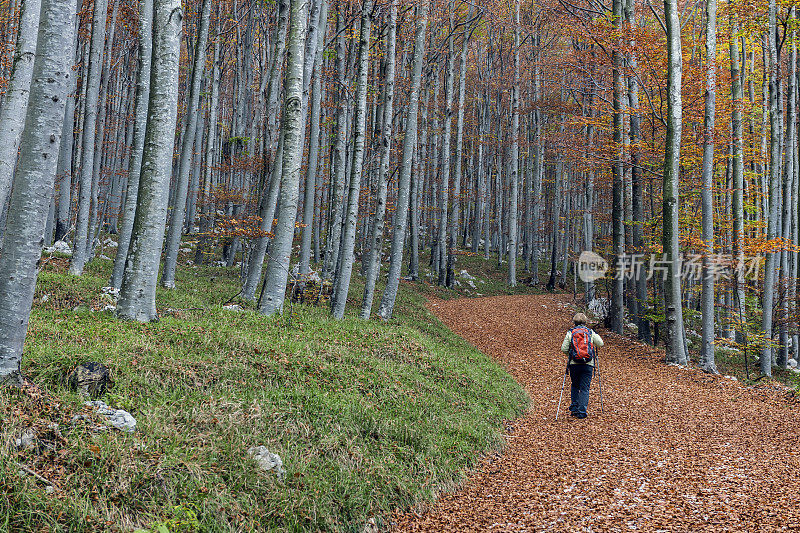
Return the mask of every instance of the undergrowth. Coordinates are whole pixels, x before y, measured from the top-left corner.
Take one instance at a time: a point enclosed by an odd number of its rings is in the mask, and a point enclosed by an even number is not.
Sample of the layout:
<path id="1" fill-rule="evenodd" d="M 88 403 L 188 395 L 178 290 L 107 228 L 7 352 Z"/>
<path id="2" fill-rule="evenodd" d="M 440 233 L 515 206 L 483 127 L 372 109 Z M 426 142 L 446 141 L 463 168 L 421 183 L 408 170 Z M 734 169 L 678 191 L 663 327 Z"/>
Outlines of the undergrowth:
<path id="1" fill-rule="evenodd" d="M 86 531 L 147 529 L 151 531 L 226 531 L 315 530 L 359 531 L 370 518 L 379 524 L 395 510 L 432 500 L 439 490 L 455 485 L 482 454 L 502 447 L 501 421 L 519 416 L 529 401 L 521 388 L 497 364 L 448 330 L 424 308 L 425 296 L 443 294 L 426 283 L 402 283 L 394 319 L 387 323 L 351 318 L 332 320 L 326 307 L 293 305 L 292 316 L 263 317 L 246 304 L 241 312 L 222 309 L 240 287 L 238 269 L 183 266 L 178 272 L 177 289 L 158 292 L 159 322 L 144 324 L 120 321 L 102 308 L 113 303 L 101 290 L 110 275 L 111 261 L 95 258 L 81 278 L 66 273 L 67 259 L 51 259 L 40 276 L 24 354 L 23 371 L 39 388 L 0 389 L 0 530 Z M 134 434 L 99 429 L 101 422 L 66 385 L 64 378 L 77 364 L 97 360 L 112 368 L 115 384 L 103 399 L 111 405 L 130 411 L 139 423 Z M 246 450 L 260 444 L 281 455 L 287 473 L 284 479 L 259 471 Z M 17 449 L 13 441 L 27 428 L 35 428 L 39 440 L 33 449 Z M 350 305 L 361 301 L 360 279 L 354 280 Z M 496 293 L 497 280 L 486 276 L 484 294 Z M 479 271 L 477 258 L 467 267 Z M 80 412 L 86 419 L 72 422 Z"/>

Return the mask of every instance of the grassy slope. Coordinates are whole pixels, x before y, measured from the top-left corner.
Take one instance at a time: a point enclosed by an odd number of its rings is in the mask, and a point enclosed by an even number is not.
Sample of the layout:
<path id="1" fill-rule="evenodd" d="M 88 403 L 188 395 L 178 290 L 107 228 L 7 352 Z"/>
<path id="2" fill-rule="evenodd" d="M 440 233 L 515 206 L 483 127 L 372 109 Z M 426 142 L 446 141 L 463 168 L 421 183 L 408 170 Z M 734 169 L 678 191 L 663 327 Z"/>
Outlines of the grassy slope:
<path id="1" fill-rule="evenodd" d="M 24 371 L 45 391 L 0 390 L 0 529 L 92 531 L 109 527 L 124 530 L 166 523 L 170 530 L 358 530 L 369 516 L 380 520 L 392 512 L 432 498 L 437 491 L 457 481 L 482 453 L 502 446 L 501 421 L 519 415 L 528 401 L 523 391 L 500 367 L 442 326 L 424 307 L 425 296 L 446 294 L 423 283 L 403 283 L 394 321 L 330 320 L 326 309 L 295 305 L 293 320 L 223 310 L 220 305 L 238 290 L 237 270 L 185 267 L 178 272 L 178 290 L 159 292 L 158 303 L 163 320 L 146 325 L 117 321 L 109 311 L 92 311 L 106 305 L 100 290 L 110 274 L 111 261 L 95 260 L 81 279 L 66 275 L 64 261 L 55 260 L 41 274 L 23 362 Z M 88 423 L 67 423 L 82 408 L 82 400 L 65 388 L 61 381 L 73 366 L 93 359 L 113 367 L 117 384 L 104 400 L 132 412 L 140 425 L 135 435 L 93 430 Z M 285 481 L 257 473 L 245 450 L 261 444 L 282 456 L 287 472 Z M 53 449 L 17 452 L 11 442 L 25 426 L 46 427 L 48 421 L 59 421 L 62 438 L 42 429 L 42 441 Z M 484 294 L 503 292 L 502 271 L 478 258 L 467 258 L 459 266 L 485 278 L 478 291 Z M 19 462 L 53 482 L 57 489 L 51 495 L 32 476 L 19 476 Z M 361 288 L 355 280 L 350 302 L 360 301 Z"/>

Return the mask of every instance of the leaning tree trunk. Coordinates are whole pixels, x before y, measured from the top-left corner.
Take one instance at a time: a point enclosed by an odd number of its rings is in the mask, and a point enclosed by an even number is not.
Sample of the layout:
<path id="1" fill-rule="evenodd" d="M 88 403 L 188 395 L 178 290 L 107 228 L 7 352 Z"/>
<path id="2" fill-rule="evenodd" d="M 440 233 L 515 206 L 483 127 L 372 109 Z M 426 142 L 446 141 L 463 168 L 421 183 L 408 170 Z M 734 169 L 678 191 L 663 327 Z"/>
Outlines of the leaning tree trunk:
<path id="1" fill-rule="evenodd" d="M 156 289 L 160 259 L 165 230 L 177 112 L 180 41 L 183 14 L 179 0 L 160 0 L 154 4 L 153 44 L 151 85 L 149 97 L 149 117 L 143 151 L 141 173 L 138 192 L 138 201 L 129 249 L 116 314 L 121 318 L 149 322 L 158 318 L 155 303 Z"/>
<path id="2" fill-rule="evenodd" d="M 714 275 L 711 263 L 714 250 L 713 176 L 714 166 L 714 140 L 716 89 L 716 16 L 717 4 L 716 0 L 708 0 L 706 4 L 706 81 L 702 175 L 702 232 L 705 249 L 703 257 L 703 268 L 701 306 L 702 322 L 701 351 L 701 365 L 706 372 L 717 373 L 714 350 L 714 322 L 715 318 Z"/>
<path id="3" fill-rule="evenodd" d="M 259 310 L 266 315 L 271 315 L 282 310 L 289 271 L 289 264 L 298 204 L 301 165 L 303 153 L 303 136 L 304 132 L 303 113 L 303 71 L 305 55 L 307 0 L 291 0 L 291 11 L 290 33 L 287 48 L 287 63 L 284 88 L 285 94 L 282 135 L 284 144 L 282 162 L 282 180 L 280 196 L 280 205 L 274 238 L 265 276 L 265 291 Z"/>
<path id="4" fill-rule="evenodd" d="M 10 193 L 20 145 L 20 139 L 24 128 L 37 46 L 37 29 L 39 25 L 41 0 L 23 0 L 20 7 L 21 11 L 11 76 L 6 87 L 5 95 L 0 113 L 0 123 L 3 129 L 3 135 L 0 135 L 0 210 L 4 209 Z"/>
<path id="5" fill-rule="evenodd" d="M 138 199 L 138 192 L 142 163 L 142 156 L 146 134 L 149 98 L 152 51 L 152 32 L 153 0 L 141 0 L 139 4 L 139 43 L 138 76 L 135 97 L 135 112 L 133 141 L 128 163 L 128 178 L 126 195 L 118 241 L 118 245 L 110 283 L 113 288 L 119 290 L 121 286 L 131 238 Z"/>
<path id="6" fill-rule="evenodd" d="M 359 60 L 355 115 L 353 129 L 353 150 L 349 193 L 340 249 L 339 267 L 334 285 L 334 292 L 331 302 L 333 317 L 341 320 L 344 315 L 352 272 L 361 179 L 364 159 L 365 134 L 369 65 L 369 51 L 372 9 L 373 0 L 363 0 L 359 49 Z"/>
<path id="7" fill-rule="evenodd" d="M 667 263 L 667 273 L 664 285 L 664 301 L 667 336 L 666 359 L 668 363 L 687 364 L 684 343 L 684 328 L 681 295 L 678 200 L 682 122 L 681 78 L 682 64 L 679 15 L 676 0 L 664 0 L 668 59 L 667 94 L 668 98 L 665 164 L 663 178 L 663 241 L 664 259 Z"/>
<path id="8" fill-rule="evenodd" d="M 375 286 L 380 270 L 380 263 L 384 233 L 384 223 L 386 208 L 389 168 L 392 144 L 392 134 L 396 52 L 396 36 L 398 0 L 392 0 L 389 10 L 388 30 L 386 50 L 386 64 L 384 78 L 384 99 L 382 107 L 383 117 L 383 130 L 381 134 L 380 146 L 381 150 L 378 174 L 378 192 L 375 210 L 373 229 L 371 233 L 367 261 L 367 273 L 360 317 L 365 320 L 370 318 L 373 303 Z M 398 198 L 397 208 L 405 210 L 408 202 Z"/>
<path id="9" fill-rule="evenodd" d="M 74 28 L 73 20 L 75 5 L 74 0 L 43 0 L 37 46 L 38 52 L 33 68 L 24 128 L 21 138 L 20 162 L 10 200 L 3 253 L 0 257 L 0 293 L 4 296 L 0 300 L 0 382 L 20 383 L 20 364 L 37 278 L 37 263 L 40 258 L 45 224 L 53 191 L 67 92 L 73 57 L 71 44 Z"/>
<path id="10" fill-rule="evenodd" d="M 423 63 L 425 52 L 425 36 L 428 19 L 429 4 L 424 2 L 417 7 L 418 15 L 415 37 L 415 48 L 412 65 L 411 84 L 411 89 L 409 97 L 409 113 L 406 124 L 398 186 L 397 208 L 394 219 L 392 240 L 388 278 L 377 314 L 386 321 L 391 318 L 396 300 L 403 257 L 403 250 L 409 211 L 405 206 L 409 205 L 412 172 L 417 141 L 419 105 Z M 420 178 L 419 174 L 416 179 Z"/>
<path id="11" fill-rule="evenodd" d="M 170 214 L 161 284 L 164 288 L 174 288 L 178 254 L 180 247 L 186 207 L 193 150 L 196 133 L 202 76 L 205 70 L 206 48 L 212 0 L 203 0 L 198 32 L 194 55 L 194 60 L 186 116 L 186 127 L 184 133 L 175 188 L 174 200 Z"/>
<path id="12" fill-rule="evenodd" d="M 96 142 L 101 74 L 103 66 L 102 57 L 105 43 L 107 8 L 107 0 L 95 0 L 89 60 L 85 81 L 87 87 L 85 101 L 81 153 L 81 166 L 78 210 L 75 237 L 73 243 L 73 254 L 70 264 L 69 272 L 74 275 L 81 275 L 88 259 L 87 243 L 88 239 Z"/>

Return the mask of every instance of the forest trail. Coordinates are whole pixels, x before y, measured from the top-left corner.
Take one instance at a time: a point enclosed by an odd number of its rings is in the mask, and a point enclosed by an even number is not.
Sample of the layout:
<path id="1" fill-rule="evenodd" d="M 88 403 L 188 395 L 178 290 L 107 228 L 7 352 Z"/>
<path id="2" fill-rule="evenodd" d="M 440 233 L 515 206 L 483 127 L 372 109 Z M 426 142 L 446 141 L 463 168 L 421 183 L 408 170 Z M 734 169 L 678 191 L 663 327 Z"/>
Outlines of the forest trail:
<path id="1" fill-rule="evenodd" d="M 410 513 L 397 518 L 398 531 L 774 531 L 800 529 L 798 494 L 800 463 L 800 404 L 769 384 L 753 389 L 727 378 L 710 376 L 698 371 L 666 366 L 656 350 L 601 330 L 606 343 L 600 354 L 605 413 L 600 414 L 596 375 L 592 385 L 588 419 L 555 418 L 564 367 L 559 347 L 572 315 L 568 296 L 547 295 L 543 296 L 511 296 L 431 302 L 428 307 L 454 331 L 503 364 L 526 389 L 533 400 L 530 411 L 509 429 L 507 451 L 485 460 L 457 492 L 443 495 L 430 510 L 420 515 Z M 569 405 L 568 383 L 562 413 Z"/>

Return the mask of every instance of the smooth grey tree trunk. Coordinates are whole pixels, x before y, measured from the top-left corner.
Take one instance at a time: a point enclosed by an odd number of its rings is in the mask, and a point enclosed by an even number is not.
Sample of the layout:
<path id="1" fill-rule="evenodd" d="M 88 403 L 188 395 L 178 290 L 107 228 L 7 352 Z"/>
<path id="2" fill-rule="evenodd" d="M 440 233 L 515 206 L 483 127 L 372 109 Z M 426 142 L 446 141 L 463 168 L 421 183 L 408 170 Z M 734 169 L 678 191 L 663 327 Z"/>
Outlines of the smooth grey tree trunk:
<path id="1" fill-rule="evenodd" d="M 464 138 L 464 125 L 466 90 L 467 60 L 469 45 L 470 27 L 465 27 L 462 39 L 462 48 L 460 56 L 459 75 L 458 103 L 456 123 L 455 162 L 455 169 L 453 177 L 453 198 L 448 241 L 446 273 L 446 283 L 447 288 L 453 288 L 455 283 L 454 269 L 455 259 L 454 251 L 457 245 L 461 225 L 461 206 L 460 202 L 463 166 Z M 466 20 L 472 20 L 474 9 L 471 5 Z"/>
<path id="2" fill-rule="evenodd" d="M 514 59 L 514 79 L 512 89 L 511 101 L 512 112 L 511 147 L 510 162 L 511 170 L 509 178 L 510 184 L 508 240 L 509 240 L 508 263 L 508 276 L 507 281 L 510 287 L 516 287 L 517 281 L 516 277 L 518 214 L 518 189 L 520 164 L 519 159 L 519 120 L 520 40 L 520 0 L 515 0 Z M 560 203 L 560 198 L 556 196 L 555 201 Z"/>
<path id="3" fill-rule="evenodd" d="M 304 195 L 303 222 L 304 226 L 302 232 L 300 252 L 300 265 L 299 272 L 301 276 L 309 273 L 310 269 L 312 246 L 312 238 L 314 231 L 314 216 L 320 146 L 320 129 L 322 109 L 322 97 L 324 89 L 322 83 L 323 54 L 327 27 L 328 11 L 328 0 L 321 0 L 319 30 L 317 35 L 316 50 L 314 60 L 314 72 L 311 107 L 311 114 L 308 163 Z"/>
<path id="4" fill-rule="evenodd" d="M 154 3 L 153 47 L 147 128 L 143 151 L 141 175 L 138 192 L 138 204 L 116 313 L 120 318 L 148 322 L 158 319 L 155 299 L 161 253 L 165 231 L 177 115 L 180 44 L 183 15 L 180 0 L 160 0 Z"/>
<path id="5" fill-rule="evenodd" d="M 290 30 L 287 48 L 287 63 L 284 88 L 285 96 L 282 133 L 284 145 L 282 161 L 283 168 L 278 217 L 266 272 L 265 291 L 259 310 L 262 314 L 271 315 L 282 310 L 289 273 L 289 264 L 298 205 L 304 129 L 303 112 L 303 92 L 307 14 L 308 0 L 292 0 Z"/>
<path id="6" fill-rule="evenodd" d="M 438 286 L 446 286 L 446 253 L 450 191 L 449 184 L 451 176 L 452 112 L 455 89 L 455 65 L 453 36 L 454 26 L 454 9 L 451 2 L 450 7 L 450 33 L 448 37 L 448 47 L 445 90 L 444 129 L 442 137 L 440 187 L 439 223 L 436 248 L 437 260 Z"/>
<path id="7" fill-rule="evenodd" d="M 174 288 L 178 254 L 181 243 L 181 237 L 184 224 L 194 142 L 196 135 L 202 77 L 205 69 L 207 41 L 211 10 L 211 0 L 203 0 L 195 49 L 190 89 L 186 114 L 186 128 L 184 132 L 181 150 L 178 174 L 176 180 L 174 202 L 170 213 L 163 270 L 161 278 L 161 286 L 168 288 Z"/>
<path id="8" fill-rule="evenodd" d="M 346 49 L 344 31 L 343 13 L 337 12 L 337 24 L 336 55 L 335 66 L 337 74 L 337 85 L 336 135 L 331 165 L 331 175 L 330 216 L 328 222 L 327 240 L 325 252 L 322 278 L 328 280 L 333 278 L 336 270 L 341 238 L 341 220 L 344 209 L 343 202 L 346 168 L 347 101 L 347 93 L 345 85 L 346 73 Z"/>
<path id="9" fill-rule="evenodd" d="M 419 95 L 422 84 L 422 64 L 425 59 L 425 33 L 428 23 L 428 2 L 423 2 L 417 9 L 417 26 L 414 38 L 414 57 L 411 68 L 411 92 L 408 97 L 408 116 L 405 136 L 403 140 L 403 154 L 400 163 L 400 176 L 398 180 L 397 202 L 392 231 L 392 247 L 389 262 L 389 274 L 378 311 L 378 316 L 385 320 L 391 319 L 400 282 L 400 270 L 403 264 L 403 247 L 408 219 L 408 212 L 403 206 L 408 205 L 411 186 L 411 172 L 414 165 L 414 155 L 417 144 L 417 124 L 419 113 Z"/>
<path id="10" fill-rule="evenodd" d="M 702 323 L 701 344 L 701 365 L 706 372 L 717 373 L 714 350 L 715 325 L 714 271 L 711 264 L 714 252 L 714 223 L 713 198 L 715 104 L 716 100 L 716 20 L 717 0 L 706 0 L 706 80 L 702 177 L 702 234 L 705 247 L 703 262 L 701 306 Z"/>
<path id="11" fill-rule="evenodd" d="M 56 180 L 60 179 L 55 225 L 55 234 L 54 239 L 58 241 L 66 238 L 69 231 L 73 171 L 74 131 L 76 105 L 77 75 L 73 75 L 67 97 L 59 157 L 59 161 Z M 73 38 L 73 56 L 76 62 L 80 60 L 79 53 L 79 43 L 77 37 L 77 27 L 80 21 L 76 16 Z"/>
<path id="12" fill-rule="evenodd" d="M 682 123 L 682 105 L 681 90 L 682 58 L 680 32 L 680 19 L 676 0 L 664 0 L 668 60 L 667 93 L 668 100 L 665 165 L 663 177 L 663 242 L 664 258 L 667 262 L 667 273 L 664 285 L 664 302 L 667 339 L 666 350 L 666 362 L 683 365 L 687 363 L 685 348 L 683 315 L 681 295 L 681 272 L 679 238 L 679 198 L 680 154 Z"/>
<path id="13" fill-rule="evenodd" d="M 777 16 L 775 0 L 769 0 L 769 30 L 767 36 L 769 82 L 769 92 L 768 97 L 770 141 L 769 164 L 769 196 L 767 228 L 767 239 L 771 240 L 777 238 L 780 167 L 780 126 L 778 112 L 778 56 L 776 40 L 777 36 Z M 762 329 L 767 341 L 762 349 L 759 362 L 761 373 L 767 377 L 772 377 L 772 349 L 771 345 L 773 324 L 773 305 L 778 255 L 773 252 L 767 254 L 762 304 L 763 313 L 762 324 Z M 765 101 L 764 109 L 768 108 Z"/>
<path id="14" fill-rule="evenodd" d="M 265 234 L 255 239 L 250 256 L 247 275 L 242 291 L 242 297 L 247 300 L 254 300 L 256 290 L 260 281 L 269 240 L 267 233 L 271 230 L 274 217 L 274 211 L 281 179 L 283 142 L 282 135 L 275 131 L 275 125 L 278 113 L 278 100 L 281 86 L 280 79 L 283 66 L 283 60 L 286 47 L 286 36 L 289 23 L 289 5 L 288 0 L 279 0 L 278 5 L 278 23 L 275 29 L 275 51 L 270 68 L 267 99 L 267 130 L 269 137 L 267 145 L 269 153 L 273 155 L 272 161 L 265 160 L 265 165 L 269 165 L 269 182 L 261 193 L 258 215 L 261 219 L 260 229 Z"/>
<path id="15" fill-rule="evenodd" d="M 364 157 L 369 65 L 369 51 L 373 0 L 364 0 L 362 7 L 361 25 L 359 45 L 359 59 L 355 114 L 353 129 L 353 151 L 347 208 L 343 227 L 338 270 L 334 285 L 334 292 L 331 301 L 333 318 L 343 319 L 352 272 L 360 188 Z"/>
<path id="16" fill-rule="evenodd" d="M 740 55 L 737 38 L 739 31 L 738 16 L 731 13 L 731 23 L 730 56 L 732 109 L 731 113 L 732 131 L 732 174 L 733 186 L 732 197 L 733 233 L 732 252 L 737 265 L 735 284 L 736 298 L 735 305 L 737 310 L 736 316 L 740 338 L 744 333 L 745 308 L 744 249 L 744 169 L 742 112 L 741 108 L 744 98 L 740 76 L 741 72 Z"/>
<path id="17" fill-rule="evenodd" d="M 4 247 L 0 259 L 0 292 L 3 296 L 0 300 L 0 383 L 21 383 L 20 364 L 37 280 L 37 263 L 41 256 L 44 229 L 54 186 L 67 92 L 69 86 L 73 56 L 72 39 L 74 28 L 73 18 L 76 6 L 74 0 L 44 0 L 41 7 L 37 44 L 38 54 L 34 62 L 25 121 L 20 142 L 21 151 L 19 165 L 10 199 Z"/>
<path id="18" fill-rule="evenodd" d="M 37 47 L 37 31 L 39 24 L 41 0 L 22 0 L 20 8 L 20 16 L 12 68 L 0 113 L 0 206 L 5 206 L 10 194 L 20 144 L 20 140 L 24 127 Z"/>
<path id="19" fill-rule="evenodd" d="M 622 101 L 624 89 L 623 85 L 622 66 L 621 38 L 615 41 L 615 47 L 612 52 L 613 102 L 613 138 L 612 185 L 612 242 L 613 252 L 612 259 L 615 270 L 622 260 L 625 253 L 624 194 L 623 155 L 623 118 Z M 616 272 L 612 283 L 610 312 L 607 318 L 607 326 L 613 331 L 621 335 L 623 328 L 624 316 L 624 277 Z M 622 0 L 613 0 L 614 27 L 621 32 L 623 11 Z"/>
<path id="20" fill-rule="evenodd" d="M 541 90 L 541 74 L 538 60 L 534 65 L 534 99 L 537 106 L 534 110 L 534 131 L 533 136 L 535 156 L 532 189 L 533 202 L 532 209 L 532 220 L 529 228 L 532 233 L 532 249 L 531 253 L 532 273 L 532 285 L 539 285 L 539 266 L 541 247 L 539 226 L 541 214 L 542 185 L 544 150 L 541 138 L 542 122 L 542 112 L 540 108 Z M 538 35 L 536 41 L 538 45 Z"/>
<path id="21" fill-rule="evenodd" d="M 382 105 L 383 116 L 380 143 L 380 160 L 378 172 L 378 191 L 375 209 L 374 221 L 370 237 L 367 259 L 367 272 L 360 316 L 364 321 L 370 318 L 374 297 L 375 286 L 380 270 L 380 265 L 384 236 L 384 224 L 386 209 L 389 167 L 392 145 L 392 137 L 396 55 L 396 39 L 398 0 L 392 0 L 389 9 L 387 42 L 386 47 L 386 65 L 384 75 L 384 99 Z M 408 200 L 399 199 L 396 210 L 408 205 Z M 405 236 L 405 226 L 402 234 Z"/>
<path id="22" fill-rule="evenodd" d="M 122 221 L 119 232 L 117 249 L 110 284 L 113 288 L 120 290 L 131 239 L 138 200 L 138 193 L 148 114 L 152 52 L 152 36 L 153 0 L 140 0 L 139 5 L 139 44 L 138 75 L 135 95 L 134 126 L 133 141 L 128 162 L 128 179 L 126 187 L 126 196 L 122 214 Z"/>
<path id="23" fill-rule="evenodd" d="M 198 242 L 195 252 L 194 264 L 201 264 L 205 263 L 212 224 L 213 214 L 213 202 L 211 197 L 213 178 L 213 169 L 216 156 L 217 138 L 217 120 L 219 97 L 220 73 L 220 38 L 214 38 L 213 60 L 211 78 L 211 91 L 208 109 L 208 130 L 205 141 L 205 154 L 206 160 L 203 177 L 202 194 L 199 201 L 201 205 Z"/>
<path id="24" fill-rule="evenodd" d="M 79 183 L 79 197 L 75 236 L 73 243 L 73 254 L 68 272 L 73 275 L 81 275 L 88 259 L 87 246 L 90 217 L 96 143 L 101 75 L 103 67 L 102 57 L 105 44 L 107 7 L 107 0 L 95 0 L 89 60 L 85 78 L 86 92 L 81 149 L 81 169 Z"/>

